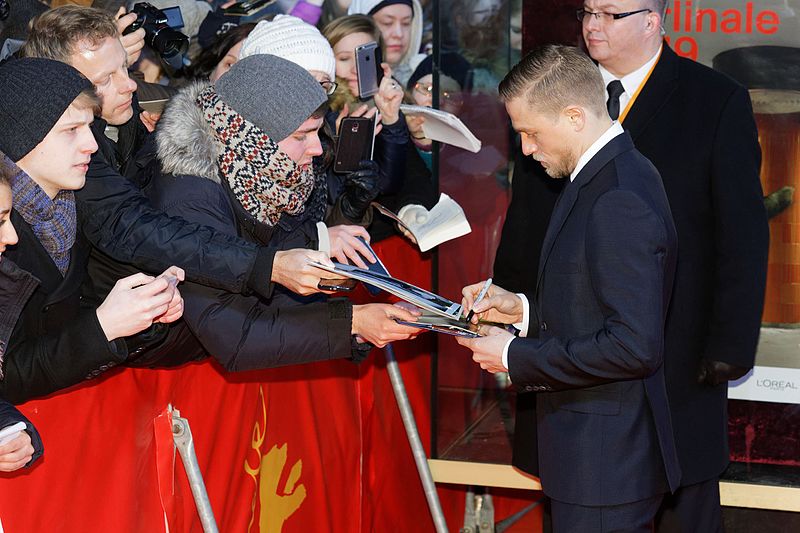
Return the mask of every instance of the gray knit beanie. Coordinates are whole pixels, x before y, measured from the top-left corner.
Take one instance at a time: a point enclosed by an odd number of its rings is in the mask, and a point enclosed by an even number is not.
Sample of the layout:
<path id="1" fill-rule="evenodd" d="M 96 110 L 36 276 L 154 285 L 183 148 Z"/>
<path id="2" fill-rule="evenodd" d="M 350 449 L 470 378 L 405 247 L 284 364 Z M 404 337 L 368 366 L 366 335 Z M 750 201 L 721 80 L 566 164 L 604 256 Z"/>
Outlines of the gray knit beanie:
<path id="1" fill-rule="evenodd" d="M 221 100 L 250 122 L 257 126 L 273 140 L 277 143 L 289 136 L 327 100 L 327 95 L 319 83 L 303 68 L 291 62 L 273 55 L 259 54 L 241 59 L 226 73 L 217 80 L 215 88 Z"/>
<path id="2" fill-rule="evenodd" d="M 34 149 L 46 136 L 79 94 L 85 90 L 94 88 L 92 83 L 76 69 L 62 62 L 40 58 L 11 59 L 0 65 L 0 151 L 4 152 L 12 161 L 17 162 Z"/>

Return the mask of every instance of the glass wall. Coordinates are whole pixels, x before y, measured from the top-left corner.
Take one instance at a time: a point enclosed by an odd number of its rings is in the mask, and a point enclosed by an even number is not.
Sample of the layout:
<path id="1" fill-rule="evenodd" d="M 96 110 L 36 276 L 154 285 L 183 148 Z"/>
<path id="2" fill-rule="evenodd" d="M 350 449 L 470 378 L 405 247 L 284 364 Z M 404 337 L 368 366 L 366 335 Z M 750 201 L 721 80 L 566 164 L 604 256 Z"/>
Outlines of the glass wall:
<path id="1" fill-rule="evenodd" d="M 750 89 L 763 153 L 761 178 L 770 219 L 771 238 L 767 294 L 755 371 L 730 387 L 730 443 L 732 459 L 750 466 L 755 464 L 800 466 L 800 236 L 800 199 L 795 191 L 800 183 L 800 0 L 777 0 L 762 2 L 677 0 L 668 4 L 666 41 L 680 54 L 724 72 Z M 439 9 L 440 49 L 443 63 L 448 54 L 456 53 L 470 64 L 459 115 L 484 144 L 478 155 L 446 146 L 438 152 L 440 190 L 454 197 L 464 208 L 473 230 L 471 234 L 438 247 L 438 292 L 456 300 L 461 287 L 490 277 L 510 191 L 516 142 L 496 93 L 496 84 L 521 55 L 520 4 L 499 0 L 442 0 Z M 506 377 L 481 372 L 468 353 L 447 336 L 440 336 L 435 399 L 434 455 L 441 458 L 510 463 L 515 395 L 507 389 Z M 545 1 L 525 2 L 525 48 L 548 42 L 578 44 L 580 33 L 573 11 L 582 1 L 551 2 Z M 449 99 L 446 82 L 439 84 L 439 106 L 446 106 Z"/>
<path id="2" fill-rule="evenodd" d="M 511 162 L 515 143 L 504 107 L 498 100 L 497 85 L 519 58 L 521 46 L 521 0 L 442 0 L 439 4 L 439 74 L 437 90 L 439 107 L 454 112 L 483 144 L 477 154 L 451 146 L 443 146 L 438 152 L 438 178 L 441 191 L 455 199 L 463 208 L 472 228 L 470 234 L 438 246 L 438 293 L 459 301 L 462 286 L 484 280 L 492 274 L 494 258 L 510 196 Z M 434 430 L 434 455 L 444 458 L 510 462 L 510 452 L 495 458 L 481 455 L 482 443 L 497 438 L 503 440 L 503 447 L 491 446 L 486 449 L 510 451 L 506 430 L 511 431 L 513 420 L 507 397 L 505 376 L 497 377 L 482 371 L 471 359 L 469 352 L 444 335 L 439 335 L 437 373 L 437 426 Z"/>

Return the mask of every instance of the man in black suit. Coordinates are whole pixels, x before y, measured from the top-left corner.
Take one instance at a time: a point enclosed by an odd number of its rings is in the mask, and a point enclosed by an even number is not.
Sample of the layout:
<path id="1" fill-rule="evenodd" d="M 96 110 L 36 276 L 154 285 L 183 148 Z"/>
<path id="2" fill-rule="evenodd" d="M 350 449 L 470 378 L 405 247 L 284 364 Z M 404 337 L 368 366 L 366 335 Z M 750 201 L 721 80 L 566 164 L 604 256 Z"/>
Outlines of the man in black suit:
<path id="1" fill-rule="evenodd" d="M 582 17 L 583 36 L 590 55 L 597 61 L 607 87 L 618 79 L 622 86 L 618 107 L 610 100 L 609 110 L 619 109 L 619 118 L 638 148 L 660 171 L 669 200 L 678 233 L 679 256 L 665 339 L 665 370 L 674 430 L 683 476 L 680 490 L 666 501 L 659 531 L 721 531 L 718 479 L 728 464 L 727 427 L 727 380 L 739 378 L 753 365 L 763 307 L 769 235 L 759 176 L 761 154 L 749 96 L 742 86 L 711 69 L 676 55 L 663 40 L 663 20 L 667 1 L 622 1 L 586 0 Z M 622 17 L 618 16 L 645 8 L 644 12 Z"/>
<path id="2" fill-rule="evenodd" d="M 536 293 L 526 298 L 493 286 L 484 300 L 473 305 L 481 283 L 464 288 L 465 308 L 473 308 L 481 319 L 520 324 L 523 335 L 529 330 L 539 330 L 539 338 L 518 338 L 499 328 L 488 328 L 484 338 L 458 340 L 474 352 L 473 359 L 490 372 L 508 371 L 513 383 L 527 391 L 541 391 L 537 399 L 538 454 L 543 491 L 550 497 L 555 531 L 649 531 L 664 494 L 676 488 L 680 475 L 673 440 L 662 365 L 663 331 L 676 260 L 676 234 L 659 173 L 634 147 L 629 135 L 607 117 L 602 79 L 592 61 L 576 48 L 550 45 L 528 54 L 501 82 L 499 90 L 515 130 L 520 132 L 523 152 L 539 161 L 552 178 L 570 177 L 550 219 L 539 264 Z"/>
<path id="3" fill-rule="evenodd" d="M 741 377 L 753 364 L 759 331 L 765 285 L 768 233 L 759 179 L 760 149 L 747 90 L 723 75 L 690 60 L 678 57 L 663 41 L 662 27 L 666 1 L 625 0 L 612 2 L 587 0 L 579 16 L 582 20 L 583 36 L 590 55 L 598 62 L 606 85 L 619 79 L 623 90 L 609 106 L 633 139 L 636 146 L 660 171 L 678 232 L 679 253 L 674 290 L 667 320 L 665 344 L 665 372 L 677 447 L 683 475 L 680 490 L 666 500 L 658 524 L 658 531 L 721 531 L 718 479 L 728 463 L 727 428 L 727 380 Z M 529 393 L 518 397 L 514 464 L 530 472 L 536 465 L 522 452 L 535 437 L 535 415 Z M 511 207 L 523 214 L 526 205 L 541 205 L 541 184 L 533 174 L 529 193 L 516 187 L 500 248 L 504 247 L 507 235 L 532 235 L 531 228 L 518 223 L 520 215 L 511 216 Z M 514 260 L 513 252 L 497 257 L 509 263 Z"/>

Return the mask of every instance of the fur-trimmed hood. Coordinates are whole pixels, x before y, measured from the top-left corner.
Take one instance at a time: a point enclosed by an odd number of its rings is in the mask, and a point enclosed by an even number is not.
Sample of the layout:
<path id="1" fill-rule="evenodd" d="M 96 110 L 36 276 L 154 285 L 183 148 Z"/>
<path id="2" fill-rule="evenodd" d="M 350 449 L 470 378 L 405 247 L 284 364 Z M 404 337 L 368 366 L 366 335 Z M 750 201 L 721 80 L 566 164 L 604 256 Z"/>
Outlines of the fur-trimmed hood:
<path id="1" fill-rule="evenodd" d="M 208 82 L 197 82 L 183 88 L 171 99 L 159 121 L 156 133 L 157 154 L 162 172 L 166 174 L 200 176 L 220 184 L 218 158 L 224 147 L 216 138 L 213 129 L 203 116 L 203 111 L 196 102 L 198 95 L 208 86 Z"/>

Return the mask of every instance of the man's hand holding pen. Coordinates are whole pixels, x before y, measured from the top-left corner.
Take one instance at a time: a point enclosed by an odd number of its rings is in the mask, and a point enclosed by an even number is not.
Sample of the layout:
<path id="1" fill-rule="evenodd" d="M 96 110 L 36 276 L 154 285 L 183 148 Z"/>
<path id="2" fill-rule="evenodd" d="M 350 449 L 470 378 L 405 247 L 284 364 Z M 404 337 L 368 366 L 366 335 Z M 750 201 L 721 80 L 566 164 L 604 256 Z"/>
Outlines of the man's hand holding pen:
<path id="1" fill-rule="evenodd" d="M 462 289 L 462 309 L 471 309 L 466 318 L 476 325 L 479 321 L 494 322 L 505 324 L 512 324 L 521 322 L 523 318 L 523 307 L 522 300 L 516 295 L 496 285 L 492 285 L 490 279 L 485 282 L 470 285 Z M 480 293 L 484 292 L 485 296 L 479 299 Z"/>
<path id="2" fill-rule="evenodd" d="M 522 321 L 524 308 L 522 301 L 517 295 L 492 284 L 489 278 L 486 282 L 470 285 L 462 289 L 462 303 L 463 309 L 470 309 L 466 319 L 475 324 L 482 322 L 492 322 L 504 324 L 514 324 Z M 514 338 L 513 334 L 502 328 L 483 324 L 480 330 L 484 336 L 476 339 L 456 338 L 457 342 L 473 352 L 473 359 L 483 369 L 493 373 L 507 371 L 502 361 L 502 356 L 505 346 Z"/>

